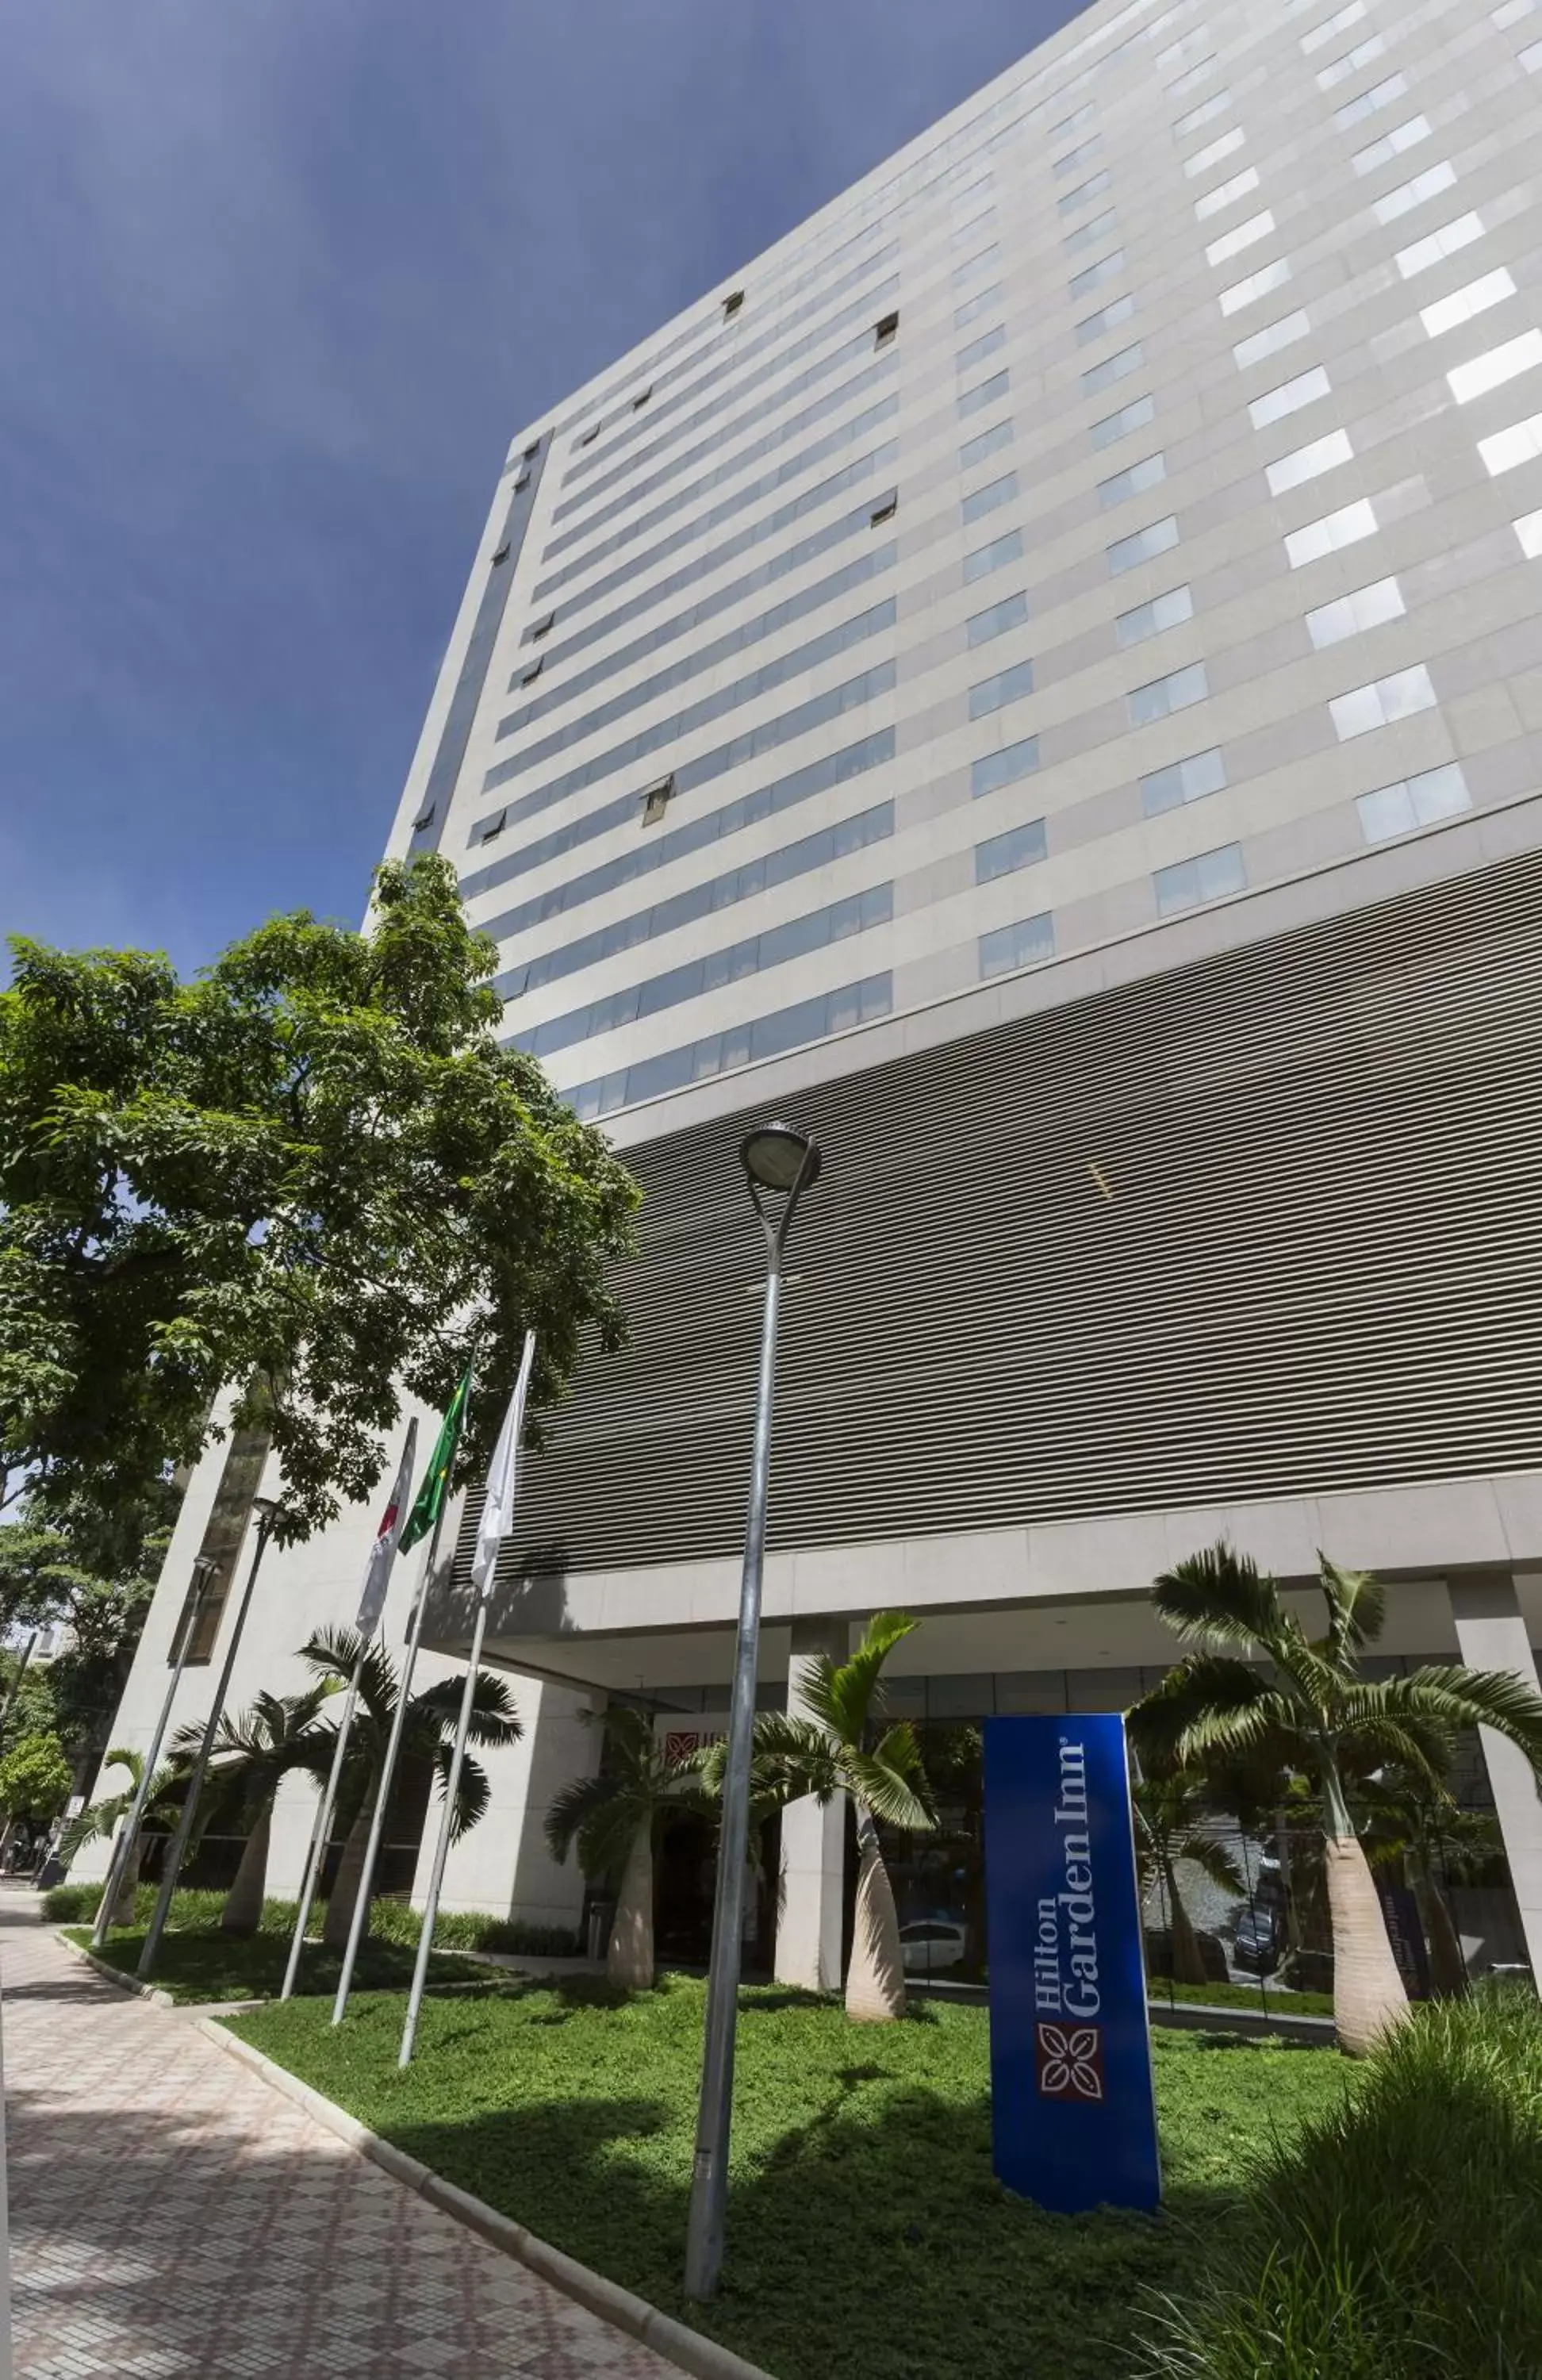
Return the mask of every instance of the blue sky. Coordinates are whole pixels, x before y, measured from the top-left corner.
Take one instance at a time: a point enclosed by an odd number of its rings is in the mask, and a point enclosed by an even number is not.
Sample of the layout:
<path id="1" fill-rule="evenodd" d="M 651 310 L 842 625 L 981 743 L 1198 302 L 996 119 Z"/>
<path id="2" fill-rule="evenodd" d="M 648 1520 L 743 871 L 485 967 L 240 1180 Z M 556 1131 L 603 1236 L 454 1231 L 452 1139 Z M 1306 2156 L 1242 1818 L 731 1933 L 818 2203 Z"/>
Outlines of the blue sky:
<path id="1" fill-rule="evenodd" d="M 192 966 L 279 906 L 357 918 L 399 790 L 509 435 L 968 94 L 1075 12 L 1051 0 L 590 0 L 549 9 L 523 0 L 55 0 L 7 12 L 0 129 L 0 928 L 67 944 L 143 943 Z"/>

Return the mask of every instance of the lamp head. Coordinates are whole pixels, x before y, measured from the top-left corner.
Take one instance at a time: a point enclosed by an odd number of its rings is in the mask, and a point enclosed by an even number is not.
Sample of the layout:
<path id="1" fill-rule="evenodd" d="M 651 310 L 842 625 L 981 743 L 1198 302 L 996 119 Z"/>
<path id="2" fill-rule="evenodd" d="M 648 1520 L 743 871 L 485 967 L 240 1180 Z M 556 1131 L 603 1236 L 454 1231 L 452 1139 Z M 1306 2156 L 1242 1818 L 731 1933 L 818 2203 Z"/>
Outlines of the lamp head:
<path id="1" fill-rule="evenodd" d="M 740 1144 L 740 1160 L 752 1187 L 789 1194 L 795 1186 L 808 1187 L 819 1178 L 822 1160 L 818 1146 L 808 1137 L 778 1121 L 753 1130 Z"/>

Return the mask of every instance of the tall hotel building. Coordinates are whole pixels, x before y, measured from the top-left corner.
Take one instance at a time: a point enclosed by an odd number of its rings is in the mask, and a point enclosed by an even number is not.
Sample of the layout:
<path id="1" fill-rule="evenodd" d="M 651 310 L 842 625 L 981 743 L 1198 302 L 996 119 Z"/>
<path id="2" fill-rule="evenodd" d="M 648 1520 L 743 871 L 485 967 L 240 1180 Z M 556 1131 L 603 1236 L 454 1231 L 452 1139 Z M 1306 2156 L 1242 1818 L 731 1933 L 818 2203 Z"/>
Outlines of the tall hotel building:
<path id="1" fill-rule="evenodd" d="M 528 1729 L 495 1777 L 495 1815 L 454 1854 L 449 1899 L 549 1922 L 577 1915 L 581 1881 L 548 1860 L 540 1821 L 553 1790 L 597 1755 L 585 1706 L 639 1697 L 667 1732 L 710 1730 L 725 1706 L 747 1484 L 762 1253 L 735 1160 L 747 1124 L 779 1114 L 819 1136 L 827 1168 L 795 1225 L 778 1387 L 761 1698 L 779 1706 L 806 1660 L 890 1605 L 924 1620 L 894 1662 L 896 1705 L 933 1729 L 1002 1712 L 1123 1706 L 1173 1653 L 1143 1598 L 1153 1573 L 1223 1532 L 1287 1580 L 1309 1580 L 1318 1547 L 1391 1583 L 1388 1661 L 1455 1657 L 1531 1670 L 1542 1616 L 1542 18 L 1537 0 L 1105 0 L 511 443 L 388 852 L 444 852 L 498 951 L 507 1030 L 611 1135 L 647 1187 L 627 1354 L 586 1367 L 527 1484 L 492 1620 Z M 318 1618 L 350 1615 L 372 1516 L 273 1561 L 235 1697 L 297 1682 L 291 1652 Z M 237 1539 L 261 1450 L 217 1448 L 194 1479 L 118 1731 L 147 1733 L 194 1553 Z M 828 1981 L 840 1958 L 842 1826 L 804 1807 L 783 1825 L 782 1972 Z M 1516 1903 L 1512 1952 L 1542 1963 L 1542 1816 L 1503 1749 L 1487 1755 Z M 700 1846 L 665 1864 L 666 1942 L 705 1917 Z M 297 1788 L 275 1838 L 274 1887 L 293 1885 L 312 1804 Z M 443 1592 L 430 1628 L 440 1656 L 466 1643 L 465 1598 Z"/>

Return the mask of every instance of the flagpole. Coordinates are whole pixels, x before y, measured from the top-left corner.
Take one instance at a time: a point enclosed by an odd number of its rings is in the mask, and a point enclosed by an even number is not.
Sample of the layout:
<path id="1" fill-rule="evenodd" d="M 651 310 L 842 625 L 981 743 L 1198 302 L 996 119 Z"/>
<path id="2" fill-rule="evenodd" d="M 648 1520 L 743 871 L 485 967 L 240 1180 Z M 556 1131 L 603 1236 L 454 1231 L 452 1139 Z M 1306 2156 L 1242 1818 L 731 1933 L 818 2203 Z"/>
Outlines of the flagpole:
<path id="1" fill-rule="evenodd" d="M 362 1871 L 351 1917 L 347 1942 L 334 2000 L 332 2023 L 338 2026 L 346 2012 L 353 1973 L 370 1909 L 373 1878 L 408 1704 L 428 1597 L 428 1588 L 437 1557 L 445 1510 L 450 1500 L 447 1493 L 442 1497 L 435 1517 L 420 1577 L 404 1658 L 404 1665 L 381 1779 L 377 1791 Z"/>
<path id="2" fill-rule="evenodd" d="M 346 1703 L 338 1726 L 334 1753 L 325 1789 L 317 1814 L 306 1865 L 301 1896 L 290 1951 L 279 1998 L 283 2001 L 292 1996 L 297 1979 L 313 1899 L 322 1867 L 356 1706 L 359 1680 L 369 1646 L 361 1645 L 347 1687 Z"/>
<path id="3" fill-rule="evenodd" d="M 194 1591 L 179 1638 L 162 1708 L 129 1808 L 113 1845 L 106 1879 L 91 1938 L 91 1948 L 101 1949 L 110 1926 L 112 1912 L 141 1821 L 176 1693 L 204 1607 L 209 1583 L 218 1565 L 213 1559 L 200 1555 L 193 1563 Z"/>
<path id="4" fill-rule="evenodd" d="M 478 1600 L 466 1678 L 398 2059 L 399 2070 L 408 2066 L 413 2053 L 481 1658 L 488 1609 L 499 1547 L 513 1505 L 525 1406 L 534 1361 L 535 1332 L 527 1330 L 518 1375 L 489 1472 L 488 1491 L 479 1526 L 472 1568 Z"/>

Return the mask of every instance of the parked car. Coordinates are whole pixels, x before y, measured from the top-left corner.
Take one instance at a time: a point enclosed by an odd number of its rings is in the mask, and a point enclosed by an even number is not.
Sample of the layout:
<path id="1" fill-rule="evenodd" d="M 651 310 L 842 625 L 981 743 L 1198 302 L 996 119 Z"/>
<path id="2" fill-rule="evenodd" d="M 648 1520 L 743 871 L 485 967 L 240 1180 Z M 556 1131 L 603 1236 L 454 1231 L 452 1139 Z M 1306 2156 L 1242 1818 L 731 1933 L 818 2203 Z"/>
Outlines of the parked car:
<path id="1" fill-rule="evenodd" d="M 899 1928 L 905 1973 L 927 1974 L 955 1969 L 965 1963 L 967 1956 L 967 1937 L 965 1927 L 955 1921 L 931 1918 L 911 1921 Z"/>
<path id="2" fill-rule="evenodd" d="M 1264 1975 L 1271 1974 L 1280 1965 L 1287 1943 L 1284 1910 L 1268 1902 L 1242 1910 L 1237 1919 L 1232 1949 L 1232 1963 L 1249 1972 Z"/>

